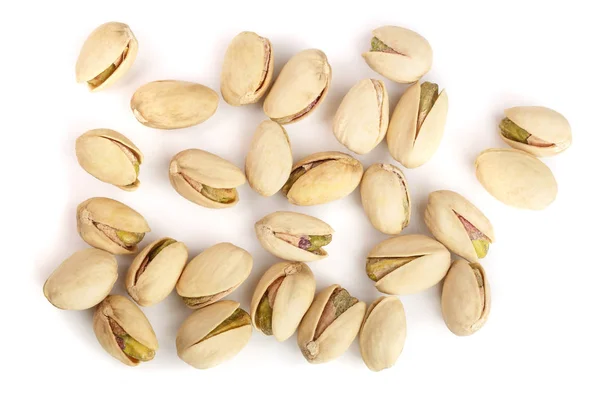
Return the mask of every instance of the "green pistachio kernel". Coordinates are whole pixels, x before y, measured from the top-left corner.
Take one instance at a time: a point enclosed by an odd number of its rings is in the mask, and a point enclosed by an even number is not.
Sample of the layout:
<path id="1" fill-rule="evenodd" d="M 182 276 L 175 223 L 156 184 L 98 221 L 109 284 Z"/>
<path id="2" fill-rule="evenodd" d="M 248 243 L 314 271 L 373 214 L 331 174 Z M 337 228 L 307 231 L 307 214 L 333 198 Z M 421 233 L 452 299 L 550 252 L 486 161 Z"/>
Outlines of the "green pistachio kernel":
<path id="1" fill-rule="evenodd" d="M 241 327 L 247 325 L 251 324 L 251 319 L 248 313 L 240 308 L 238 308 L 227 318 L 216 327 L 206 336 L 201 340 L 206 340 L 212 337 L 230 330 Z"/>

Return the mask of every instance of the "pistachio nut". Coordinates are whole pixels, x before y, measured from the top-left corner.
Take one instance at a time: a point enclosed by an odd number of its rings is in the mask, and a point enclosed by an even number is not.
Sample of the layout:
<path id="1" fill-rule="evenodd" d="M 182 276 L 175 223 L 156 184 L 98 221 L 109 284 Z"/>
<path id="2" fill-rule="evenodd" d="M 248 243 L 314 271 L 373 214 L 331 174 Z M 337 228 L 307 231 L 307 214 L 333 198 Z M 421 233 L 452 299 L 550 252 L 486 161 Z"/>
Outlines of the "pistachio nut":
<path id="1" fill-rule="evenodd" d="M 359 335 L 359 342 L 362 358 L 368 368 L 374 371 L 380 371 L 393 366 L 403 350 L 406 336 L 406 318 L 404 308 L 402 302 L 396 297 L 389 297 L 383 296 L 372 303 L 367 310 Z"/>
<path id="2" fill-rule="evenodd" d="M 143 216 L 125 204 L 109 198 L 95 197 L 82 202 L 77 208 L 77 225 L 78 233 L 85 242 L 94 247 L 105 250 L 113 254 L 134 254 L 137 250 L 137 244 L 142 241 L 146 233 L 151 230 Z"/>
<path id="3" fill-rule="evenodd" d="M 322 51 L 315 49 L 308 49 L 300 52 L 293 56 L 283 67 L 264 102 L 263 109 L 268 117 L 282 125 L 299 121 L 314 111 L 325 98 L 331 82 L 331 69 L 326 56 Z"/>
<path id="4" fill-rule="evenodd" d="M 188 256 L 188 249 L 184 243 L 165 237 L 152 242 L 141 251 L 134 259 L 129 268 L 125 281 L 127 291 L 134 301 L 143 306 L 150 306 L 158 303 L 165 299 L 173 290 L 186 264 Z"/>
<path id="5" fill-rule="evenodd" d="M 508 108 L 504 111 L 505 117 L 501 122 L 499 126 L 500 135 L 503 140 L 513 148 L 525 151 L 533 155 L 538 157 L 555 155 L 565 150 L 571 145 L 572 139 L 571 128 L 566 118 L 561 114 L 551 109 L 544 107 L 530 106 Z"/>
<path id="6" fill-rule="evenodd" d="M 131 98 L 130 107 L 137 120 L 144 125 L 152 128 L 169 130 L 189 127 L 202 123 L 211 117 L 216 111 L 219 99 L 215 91 L 203 85 L 190 82 L 171 80 L 162 80 L 148 83 L 138 88 Z"/>
<path id="7" fill-rule="evenodd" d="M 253 263 L 252 256 L 245 250 L 230 243 L 219 243 L 205 250 L 186 265 L 176 285 L 176 289 L 186 305 L 193 309 L 205 307 L 221 299 L 231 293 L 244 282 L 251 272 Z"/>
<path id="8" fill-rule="evenodd" d="M 288 260 L 306 262 L 319 260 L 329 256 L 323 247 L 331 242 L 334 231 L 328 224 L 317 218 L 302 213 L 278 211 L 267 215 L 255 224 L 255 229 L 257 237 L 264 248 L 275 256 Z"/>
<path id="9" fill-rule="evenodd" d="M 274 121 L 266 120 L 261 123 L 256 130 L 250 146 L 245 163 L 245 170 L 249 185 L 262 196 L 272 196 L 281 189 L 286 182 L 290 174 L 293 163 L 293 159 L 290 142 L 287 134 L 284 128 Z"/>
<path id="10" fill-rule="evenodd" d="M 370 51 L 363 53 L 363 57 L 369 66 L 376 72 L 395 82 L 402 83 L 408 83 L 417 81 L 430 70 L 433 58 L 432 49 L 428 41 L 423 37 L 417 33 L 405 28 L 394 26 L 384 26 L 373 30 Z"/>
<path id="11" fill-rule="evenodd" d="M 430 82 L 417 82 L 406 90 L 400 99 L 392 115 L 388 129 L 387 136 L 388 148 L 392 157 L 401 163 L 407 168 L 415 168 L 429 161 L 440 145 L 444 130 L 448 108 L 448 98 L 445 90 L 439 91 L 438 85 Z"/>
<path id="12" fill-rule="evenodd" d="M 490 311 L 491 303 L 491 296 L 489 284 L 485 271 L 479 263 L 469 263 L 464 260 L 457 260 L 452 263 L 444 282 L 441 299 L 442 314 L 447 327 L 455 334 L 459 336 L 471 335 L 480 329 L 486 322 Z"/>
<path id="13" fill-rule="evenodd" d="M 442 244 L 431 238 L 423 235 L 414 234 L 412 235 L 402 235 L 385 240 L 374 247 L 368 254 L 366 265 L 366 271 L 369 278 L 375 282 L 376 289 L 383 293 L 401 295 L 416 293 L 434 286 L 443 279 L 447 272 L 451 262 L 451 254 Z"/>
<path id="14" fill-rule="evenodd" d="M 472 262 L 485 257 L 489 249 L 489 245 L 495 241 L 494 231 L 490 222 L 478 208 L 458 193 L 447 190 L 441 190 L 430 193 L 424 217 L 425 222 L 434 237 L 442 243 L 452 252 Z"/>
<path id="15" fill-rule="evenodd" d="M 224 60 L 221 76 L 221 93 L 225 101 L 232 106 L 239 106 L 258 102 L 268 89 L 272 80 L 274 60 L 271 43 L 268 39 L 260 36 L 253 32 L 243 32 L 234 37 L 227 49 Z"/>
<path id="16" fill-rule="evenodd" d="M 239 353 L 247 344 L 252 334 L 251 317 L 240 306 L 237 302 L 224 300 L 195 311 L 185 320 L 179 329 L 176 340 L 177 354 L 183 361 L 196 368 L 201 369 L 210 368 L 230 359 Z"/>
<path id="17" fill-rule="evenodd" d="M 43 287 L 43 294 L 53 306 L 66 310 L 82 310 L 91 308 L 98 304 L 110 293 L 118 276 L 116 259 L 113 255 L 103 250 L 90 248 L 78 251 L 62 262 L 46 281 Z"/>
<path id="18" fill-rule="evenodd" d="M 308 362 L 316 364 L 328 362 L 342 355 L 350 346 L 359 332 L 366 309 L 366 304 L 351 296 L 347 290 L 337 285 L 332 285 L 320 292 L 315 298 L 312 304 L 299 325 L 297 340 L 301 351 Z"/>
<path id="19" fill-rule="evenodd" d="M 131 366 L 136 366 L 141 362 L 149 361 L 153 359 L 158 348 L 158 342 L 154 331 L 148 319 L 136 304 L 124 296 L 116 295 L 110 295 L 98 305 L 93 318 L 93 329 L 98 340 L 106 352 L 126 365 Z"/>
<path id="20" fill-rule="evenodd" d="M 362 164 L 350 155 L 339 152 L 319 152 L 306 157 L 295 164 L 289 177 L 282 189 L 283 194 L 287 197 L 290 203 L 303 206 L 322 204 L 342 198 L 350 194 L 359 185 L 363 172 Z"/>
<path id="21" fill-rule="evenodd" d="M 127 72 L 135 60 L 138 50 L 138 43 L 133 33 L 128 25 L 118 22 L 108 22 L 97 27 L 88 37 L 84 43 L 76 63 L 76 79 L 78 83 L 86 82 L 91 91 L 101 90 L 111 85 Z"/>
<path id="22" fill-rule="evenodd" d="M 189 149 L 180 152 L 173 157 L 169 167 L 169 177 L 172 186 L 181 196 L 199 205 L 210 208 L 224 208 L 233 206 L 238 202 L 239 198 L 236 188 L 246 182 L 245 174 L 236 166 L 227 160 L 208 152 L 197 149 Z"/>
<path id="23" fill-rule="evenodd" d="M 398 234 L 409 224 L 411 213 L 411 202 L 406 180 L 401 170 L 393 165 L 389 164 L 373 164 L 366 170 L 362 179 L 360 189 L 362 204 L 366 214 L 373 226 L 380 231 L 387 234 Z"/>
<path id="24" fill-rule="evenodd" d="M 509 149 L 488 149 L 479 154 L 475 163 L 477 179 L 490 194 L 503 203 L 518 208 L 534 210 L 541 210 L 547 207 L 555 200 L 558 190 L 557 183 L 552 172 L 545 164 L 535 157 L 521 150 Z"/>
<path id="25" fill-rule="evenodd" d="M 352 151 L 359 154 L 367 154 L 383 140 L 387 130 L 389 121 L 389 103 L 387 91 L 383 82 L 375 79 L 363 79 L 353 86 L 343 99 L 335 115 L 333 123 L 333 132 L 338 141 Z"/>
<path id="26" fill-rule="evenodd" d="M 252 298 L 250 314 L 254 326 L 266 335 L 273 335 L 277 341 L 284 341 L 293 335 L 313 300 L 316 286 L 314 275 L 308 266 L 303 263 L 286 261 L 275 264 L 268 269 L 261 278 L 255 290 Z"/>
<path id="27" fill-rule="evenodd" d="M 131 191 L 136 190 L 140 183 L 138 179 L 139 170 L 143 160 L 143 154 L 128 138 L 118 132 L 108 129 L 95 129 L 82 134 L 76 141 L 76 155 L 79 163 L 84 170 L 101 181 L 112 184 L 124 190 Z"/>

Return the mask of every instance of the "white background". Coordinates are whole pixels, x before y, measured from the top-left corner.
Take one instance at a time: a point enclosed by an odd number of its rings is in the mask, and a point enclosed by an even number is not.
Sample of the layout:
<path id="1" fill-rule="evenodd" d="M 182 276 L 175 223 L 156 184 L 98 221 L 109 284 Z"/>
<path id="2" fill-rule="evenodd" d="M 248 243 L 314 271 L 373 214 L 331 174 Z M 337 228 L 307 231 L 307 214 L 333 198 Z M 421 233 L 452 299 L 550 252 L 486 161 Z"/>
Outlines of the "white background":
<path id="1" fill-rule="evenodd" d="M 261 1 L 66 2 L 56 1 L 6 1 L 0 6 L 2 133 L 2 286 L 1 398 L 163 398 L 217 399 L 226 398 L 358 398 L 449 399 L 541 398 L 551 395 L 572 399 L 598 399 L 599 315 L 598 203 L 599 163 L 599 22 L 591 1 L 474 1 L 369 1 L 365 2 Z M 380 78 L 360 56 L 369 48 L 370 30 L 388 23 L 414 29 L 426 37 L 434 49 L 433 69 L 425 76 L 448 91 L 450 106 L 443 144 L 430 162 L 416 170 L 405 170 L 412 197 L 413 218 L 405 233 L 429 233 L 421 220 L 429 191 L 454 189 L 475 203 L 493 223 L 497 239 L 484 262 L 492 288 L 492 306 L 488 324 L 472 337 L 456 338 L 443 323 L 439 306 L 440 285 L 419 294 L 401 297 L 407 313 L 408 335 L 404 350 L 394 368 L 374 374 L 362 362 L 357 342 L 340 358 L 325 365 L 309 365 L 302 357 L 293 338 L 282 344 L 255 331 L 248 346 L 234 359 L 211 370 L 196 370 L 176 358 L 175 337 L 179 325 L 190 313 L 174 293 L 160 304 L 144 310 L 155 329 L 161 346 L 154 361 L 131 369 L 104 353 L 92 332 L 92 310 L 76 312 L 56 310 L 42 295 L 42 285 L 52 270 L 74 251 L 87 247 L 76 233 L 75 214 L 76 205 L 92 196 L 107 196 L 124 202 L 145 215 L 152 229 L 143 244 L 166 235 L 187 243 L 192 257 L 214 243 L 229 241 L 248 250 L 255 257 L 252 275 L 231 297 L 247 308 L 255 285 L 265 269 L 278 260 L 261 248 L 254 234 L 253 223 L 275 209 L 305 212 L 327 221 L 336 231 L 328 259 L 310 264 L 317 278 L 317 290 L 337 282 L 368 303 L 380 295 L 363 271 L 368 249 L 387 237 L 371 227 L 363 212 L 358 191 L 335 203 L 305 208 L 290 206 L 282 195 L 262 199 L 245 184 L 238 206 L 220 211 L 203 208 L 183 199 L 171 188 L 167 175 L 169 159 L 178 151 L 196 146 L 224 157 L 242 168 L 254 128 L 265 118 L 260 105 L 233 108 L 221 100 L 216 114 L 202 125 L 177 131 L 164 132 L 144 127 L 135 120 L 129 108 L 130 97 L 138 86 L 156 79 L 194 80 L 218 91 L 221 64 L 227 44 L 241 30 L 252 30 L 272 40 L 277 74 L 287 59 L 302 49 L 316 47 L 325 51 L 334 70 L 331 91 L 323 103 L 310 117 L 287 128 L 296 160 L 315 151 L 344 150 L 331 133 L 332 118 L 345 92 L 362 77 Z M 556 201 L 543 212 L 515 210 L 493 199 L 476 181 L 473 163 L 480 150 L 505 146 L 495 131 L 505 107 L 542 104 L 562 112 L 572 124 L 574 143 L 564 154 L 542 160 L 553 170 L 560 189 Z M 139 42 L 139 54 L 132 68 L 121 81 L 106 91 L 94 93 L 75 83 L 74 67 L 82 42 L 97 25 L 113 20 L 129 23 Z M 76 136 L 99 126 L 118 130 L 135 142 L 145 155 L 139 191 L 128 193 L 94 179 L 78 166 L 73 148 Z M 392 162 L 384 142 L 368 155 L 358 157 L 363 163 Z M 384 79 L 393 108 L 406 87 Z M 120 277 L 113 292 L 123 293 L 123 278 L 132 257 L 119 257 Z"/>

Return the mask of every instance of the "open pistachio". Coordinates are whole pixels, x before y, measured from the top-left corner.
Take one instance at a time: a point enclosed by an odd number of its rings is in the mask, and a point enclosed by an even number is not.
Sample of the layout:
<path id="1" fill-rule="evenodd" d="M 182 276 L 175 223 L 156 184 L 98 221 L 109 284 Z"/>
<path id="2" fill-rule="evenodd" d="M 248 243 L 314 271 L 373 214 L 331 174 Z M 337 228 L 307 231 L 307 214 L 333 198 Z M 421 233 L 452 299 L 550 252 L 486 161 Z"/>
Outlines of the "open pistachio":
<path id="1" fill-rule="evenodd" d="M 252 32 L 242 32 L 233 38 L 226 51 L 221 76 L 221 93 L 225 101 L 230 105 L 237 106 L 254 103 L 260 100 L 269 88 L 273 72 L 274 58 L 271 44 L 269 40 Z"/>
<path id="2" fill-rule="evenodd" d="M 363 172 L 362 164 L 357 160 L 349 155 L 339 152 L 319 152 L 306 157 L 295 164 L 289 177 L 282 189 L 283 194 L 287 196 L 290 203 L 304 206 L 322 204 L 342 198 L 350 194 L 359 185 Z"/>
<path id="3" fill-rule="evenodd" d="M 458 193 L 447 190 L 441 190 L 430 193 L 424 219 L 426 224 L 434 237 L 442 243 L 452 252 L 472 262 L 476 261 L 486 256 L 490 245 L 495 240 L 493 228 L 490 222 L 478 208 Z"/>
<path id="4" fill-rule="evenodd" d="M 352 151 L 359 154 L 367 154 L 383 140 L 387 130 L 389 121 L 389 103 L 387 89 L 382 81 L 373 79 L 363 79 L 353 86 L 343 99 L 335 115 L 333 123 L 333 132 L 338 141 Z"/>
<path id="5" fill-rule="evenodd" d="M 43 288 L 44 295 L 52 305 L 58 308 L 68 310 L 82 310 L 90 308 L 101 302 L 111 291 L 117 279 L 117 262 L 114 256 L 106 251 L 91 248 L 76 252 L 62 262 L 46 281 Z"/>
<path id="6" fill-rule="evenodd" d="M 171 184 L 178 193 L 188 200 L 205 207 L 212 208 L 224 208 L 233 206 L 238 202 L 239 198 L 236 188 L 246 182 L 244 173 L 232 163 L 211 153 L 197 149 L 189 149 L 180 152 L 173 157 L 169 167 L 169 176 Z"/>
<path id="7" fill-rule="evenodd" d="M 447 326 L 453 333 L 459 336 L 471 335 L 480 329 L 486 322 L 490 311 L 491 303 L 491 295 L 488 280 L 483 267 L 477 263 L 469 263 L 464 260 L 457 260 L 452 263 L 444 282 L 441 299 L 442 315 Z"/>
<path id="8" fill-rule="evenodd" d="M 489 149 L 482 152 L 477 158 L 475 163 L 477 179 L 490 194 L 503 203 L 518 208 L 534 210 L 542 210 L 551 204 L 555 199 L 558 191 L 557 183 L 551 170 L 542 162 L 530 154 L 520 150 L 510 149 Z"/>
<path id="9" fill-rule="evenodd" d="M 403 350 L 406 336 L 406 320 L 404 308 L 402 303 L 397 297 L 384 297 L 379 298 L 370 305 L 366 312 L 364 320 L 360 330 L 359 341 L 362 358 L 368 368 L 374 371 L 380 371 L 393 366 Z"/>
<path id="10" fill-rule="evenodd" d="M 252 332 L 251 319 L 247 312 L 240 308 L 239 303 L 232 301 L 220 301 L 194 312 L 185 320 L 179 329 L 176 340 L 177 354 L 183 361 L 196 368 L 201 369 L 211 368 L 233 357 L 241 351 L 249 341 Z"/>
<path id="11" fill-rule="evenodd" d="M 94 129 L 83 134 L 77 139 L 75 148 L 78 161 L 83 169 L 101 181 L 112 184 L 124 190 L 131 191 L 136 190 L 140 183 L 138 179 L 139 170 L 143 160 L 143 154 L 128 138 L 118 132 L 108 129 Z"/>
<path id="12" fill-rule="evenodd" d="M 334 231 L 330 226 L 321 220 L 308 215 L 294 212 L 285 212 L 281 211 L 269 214 L 254 224 L 257 237 L 264 248 L 274 255 L 287 260 L 298 261 L 315 261 L 325 258 L 329 254 L 322 248 L 331 242 Z"/>
<path id="13" fill-rule="evenodd" d="M 382 293 L 399 295 L 412 294 L 430 288 L 442 280 L 447 273 L 451 260 L 450 252 L 440 243 L 433 239 L 423 235 L 413 234 L 415 235 L 402 235 L 385 240 L 374 247 L 368 254 L 366 266 L 366 271 L 369 278 L 376 282 L 375 287 Z"/>
<path id="14" fill-rule="evenodd" d="M 428 41 L 423 37 L 415 32 L 405 28 L 394 26 L 383 26 L 373 31 L 373 37 L 371 41 L 371 48 L 369 52 L 363 53 L 363 57 L 369 66 L 375 71 L 393 81 L 400 83 L 408 83 L 417 81 L 430 70 L 433 58 L 432 49 Z"/>
<path id="15" fill-rule="evenodd" d="M 113 254 L 134 254 L 137 250 L 137 244 L 141 242 L 147 232 L 151 230 L 143 216 L 131 208 L 120 202 L 109 198 L 95 197 L 82 202 L 77 208 L 77 229 L 82 239 L 92 246 L 109 252 Z"/>
<path id="16" fill-rule="evenodd" d="M 190 261 L 185 267 L 176 285 L 176 290 L 187 306 L 194 309 L 204 307 L 221 299 L 229 294 L 242 284 L 251 272 L 253 262 L 252 257 L 247 251 L 230 243 L 219 243 L 207 249 Z"/>
<path id="17" fill-rule="evenodd" d="M 184 243 L 175 240 L 170 238 L 161 238 L 151 243 L 142 250 L 134 259 L 129 269 L 125 281 L 126 290 L 135 302 L 142 306 L 150 306 L 159 303 L 169 295 L 175 287 L 187 261 L 188 255 L 188 250 Z"/>
<path id="18" fill-rule="evenodd" d="M 571 145 L 572 139 L 572 135 L 570 125 L 564 116 L 550 108 L 531 106 L 509 108 L 504 111 L 505 117 L 501 122 L 499 127 L 501 138 L 512 147 L 521 150 L 525 151 L 535 156 L 551 156 L 559 153 L 565 150 Z"/>
<path id="19" fill-rule="evenodd" d="M 109 22 L 99 26 L 88 36 L 80 52 L 76 65 L 76 79 L 78 83 L 86 82 L 91 91 L 101 90 L 111 85 L 127 72 L 135 60 L 138 49 L 138 43 L 129 26 L 119 22 Z"/>
<path id="20" fill-rule="evenodd" d="M 282 125 L 299 121 L 307 116 L 317 108 L 325 98 L 331 82 L 331 69 L 326 56 L 321 50 L 309 49 L 300 52 L 293 56 L 284 66 L 264 101 L 263 109 L 268 117 Z"/>
<path id="21" fill-rule="evenodd" d="M 448 108 L 448 98 L 445 90 L 439 92 L 438 85 L 430 82 L 417 82 L 406 90 L 400 99 L 392 115 L 386 136 L 389 151 L 392 157 L 408 168 L 415 168 L 425 163 L 433 156 L 440 144 L 444 130 Z"/>
<path id="22" fill-rule="evenodd" d="M 96 336 L 101 345 L 110 355 L 128 366 L 136 366 L 140 363 L 152 360 L 158 347 L 156 336 L 147 318 L 137 305 L 127 298 L 119 295 L 110 295 L 99 304 L 94 314 L 93 321 L 93 328 Z"/>
<path id="23" fill-rule="evenodd" d="M 298 331 L 298 344 L 302 353 L 308 362 L 317 364 L 330 361 L 338 357 L 348 349 L 358 334 L 366 309 L 366 304 L 351 296 L 346 289 L 342 288 L 338 285 L 332 285 L 319 293 L 314 300 L 301 322 Z"/>
<path id="24" fill-rule="evenodd" d="M 410 221 L 411 211 L 411 204 L 409 192 L 407 185 L 406 179 L 400 169 L 390 164 L 373 164 L 366 170 L 362 179 L 360 188 L 362 204 L 366 214 L 373 226 L 380 231 L 387 234 L 397 234 L 407 227 Z"/>

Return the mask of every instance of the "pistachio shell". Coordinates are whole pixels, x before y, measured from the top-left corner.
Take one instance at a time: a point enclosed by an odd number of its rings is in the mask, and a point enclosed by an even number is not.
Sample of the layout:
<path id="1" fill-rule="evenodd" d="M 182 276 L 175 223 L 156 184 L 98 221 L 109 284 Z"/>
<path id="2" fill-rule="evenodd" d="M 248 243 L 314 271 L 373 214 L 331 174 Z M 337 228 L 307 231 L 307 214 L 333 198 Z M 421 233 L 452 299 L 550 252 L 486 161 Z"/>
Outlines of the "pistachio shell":
<path id="1" fill-rule="evenodd" d="M 490 194 L 503 203 L 514 207 L 533 210 L 540 210 L 545 208 L 553 202 L 557 194 L 557 183 L 550 169 L 538 159 L 523 151 L 511 149 L 488 149 L 479 154 L 475 163 L 477 179 Z"/>
<path id="2" fill-rule="evenodd" d="M 286 182 L 290 174 L 293 163 L 293 159 L 290 142 L 287 134 L 284 128 L 274 121 L 266 120 L 259 125 L 256 130 L 247 155 L 245 165 L 245 170 L 249 185 L 262 196 L 272 196 L 281 189 Z"/>
<path id="3" fill-rule="evenodd" d="M 144 125 L 152 128 L 163 129 L 176 129 L 190 127 L 204 122 L 214 114 L 217 108 L 219 99 L 215 91 L 203 85 L 190 82 L 171 80 L 162 80 L 148 83 L 138 88 L 131 98 L 130 107 L 137 120 Z"/>
<path id="4" fill-rule="evenodd" d="M 102 250 L 90 248 L 76 252 L 62 262 L 46 281 L 43 288 L 44 295 L 52 305 L 58 308 L 68 310 L 81 310 L 88 309 L 98 304 L 109 294 L 117 279 L 117 262 L 114 256 Z"/>
<path id="5" fill-rule="evenodd" d="M 362 204 L 366 214 L 373 226 L 380 231 L 387 234 L 398 234 L 409 224 L 411 213 L 411 204 L 409 192 L 407 185 L 406 179 L 400 169 L 390 164 L 373 164 L 366 170 L 362 179 L 360 188 Z"/>
<path id="6" fill-rule="evenodd" d="M 403 350 L 406 336 L 406 318 L 404 308 L 402 303 L 397 297 L 386 297 L 384 295 L 371 304 L 367 310 L 360 332 L 359 341 L 362 358 L 368 368 L 374 371 L 380 371 L 393 366 Z"/>
<path id="7" fill-rule="evenodd" d="M 225 56 L 221 76 L 221 94 L 227 103 L 234 106 L 256 103 L 265 94 L 269 87 L 272 79 L 274 60 L 271 44 L 269 40 L 252 32 L 242 32 L 235 37 L 228 46 Z"/>
<path id="8" fill-rule="evenodd" d="M 383 82 L 375 79 L 363 79 L 353 86 L 343 99 L 335 115 L 333 125 L 333 132 L 338 141 L 352 151 L 359 154 L 367 154 L 382 141 L 387 131 L 389 120 L 389 103 L 387 91 Z"/>
<path id="9" fill-rule="evenodd" d="M 321 50 L 309 49 L 300 52 L 293 56 L 284 66 L 264 101 L 263 110 L 269 118 L 281 124 L 296 122 L 304 118 L 314 111 L 325 98 L 331 82 L 331 69 L 326 56 Z"/>

